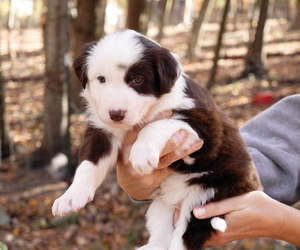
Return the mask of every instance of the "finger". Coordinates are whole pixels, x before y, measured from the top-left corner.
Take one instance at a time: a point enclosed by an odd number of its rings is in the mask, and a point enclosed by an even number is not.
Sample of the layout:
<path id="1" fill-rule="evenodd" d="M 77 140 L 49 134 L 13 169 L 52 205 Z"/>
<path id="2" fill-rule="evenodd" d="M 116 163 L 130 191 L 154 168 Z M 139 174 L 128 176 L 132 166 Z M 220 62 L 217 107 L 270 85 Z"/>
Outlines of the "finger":
<path id="1" fill-rule="evenodd" d="M 161 154 L 161 156 L 163 156 L 173 151 L 183 143 L 187 137 L 187 135 L 188 135 L 186 131 L 181 129 L 182 130 L 179 130 L 173 134 L 166 144 Z"/>
<path id="2" fill-rule="evenodd" d="M 177 154 L 173 151 L 161 157 L 158 166 L 158 168 L 165 168 L 167 167 L 176 161 L 185 157 L 191 154 L 200 149 L 203 145 L 203 140 L 199 140 L 193 144 L 188 148 L 184 150 L 182 150 L 180 154 Z M 173 150 L 177 148 L 179 145 L 178 146 L 173 149 Z"/>
<path id="3" fill-rule="evenodd" d="M 209 218 L 226 214 L 239 210 L 243 209 L 242 208 L 242 207 L 238 205 L 243 203 L 241 202 L 240 198 L 244 196 L 238 196 L 230 198 L 221 201 L 215 202 L 211 202 L 202 206 L 198 206 L 193 209 L 193 213 L 196 218 L 201 219 Z"/>

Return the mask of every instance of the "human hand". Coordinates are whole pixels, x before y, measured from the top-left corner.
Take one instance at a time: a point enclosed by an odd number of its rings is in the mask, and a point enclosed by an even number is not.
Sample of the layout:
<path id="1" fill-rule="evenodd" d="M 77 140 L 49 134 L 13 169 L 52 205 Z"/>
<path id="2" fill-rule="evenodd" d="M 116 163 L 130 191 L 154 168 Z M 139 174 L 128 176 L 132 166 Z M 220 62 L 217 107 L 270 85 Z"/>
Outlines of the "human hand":
<path id="1" fill-rule="evenodd" d="M 140 175 L 133 169 L 129 160 L 130 151 L 133 144 L 137 138 L 138 133 L 142 128 L 143 126 L 135 128 L 128 132 L 123 142 L 122 148 L 119 152 L 118 162 L 117 167 L 117 176 L 118 182 L 122 189 L 128 194 L 132 197 L 138 200 L 144 200 L 151 199 L 151 196 L 154 190 L 158 188 L 161 182 L 170 175 L 173 173 L 168 167 L 172 163 L 180 159 L 189 155 L 202 147 L 203 141 L 201 140 L 197 142 L 188 149 L 183 151 L 180 155 L 175 155 L 174 150 L 182 144 L 187 137 L 187 132 L 183 130 L 180 130 L 175 133 L 166 144 L 162 153 L 161 152 L 161 156 L 158 167 L 149 175 Z M 166 111 L 159 114 L 155 119 L 156 120 L 165 119 L 171 117 L 172 113 L 171 111 Z"/>
<path id="2" fill-rule="evenodd" d="M 254 191 L 249 193 L 217 202 L 212 202 L 202 206 L 195 207 L 193 211 L 196 218 L 201 219 L 209 218 L 221 215 L 225 215 L 225 219 L 227 223 L 227 228 L 224 233 L 217 231 L 210 240 L 206 242 L 205 246 L 214 245 L 224 245 L 235 240 L 246 238 L 264 237 L 268 237 L 287 241 L 298 246 L 300 245 L 300 230 L 298 224 L 300 220 L 300 212 L 295 209 L 277 201 L 271 198 L 261 191 Z"/>

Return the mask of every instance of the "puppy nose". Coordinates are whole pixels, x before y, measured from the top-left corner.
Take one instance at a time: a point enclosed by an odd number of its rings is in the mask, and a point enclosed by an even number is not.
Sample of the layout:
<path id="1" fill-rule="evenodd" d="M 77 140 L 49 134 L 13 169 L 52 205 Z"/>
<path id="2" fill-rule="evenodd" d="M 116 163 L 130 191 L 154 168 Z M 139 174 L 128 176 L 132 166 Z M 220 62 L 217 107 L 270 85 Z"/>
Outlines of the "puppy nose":
<path id="1" fill-rule="evenodd" d="M 124 119 L 126 112 L 126 110 L 110 110 L 109 113 L 111 120 L 116 121 L 120 121 Z"/>

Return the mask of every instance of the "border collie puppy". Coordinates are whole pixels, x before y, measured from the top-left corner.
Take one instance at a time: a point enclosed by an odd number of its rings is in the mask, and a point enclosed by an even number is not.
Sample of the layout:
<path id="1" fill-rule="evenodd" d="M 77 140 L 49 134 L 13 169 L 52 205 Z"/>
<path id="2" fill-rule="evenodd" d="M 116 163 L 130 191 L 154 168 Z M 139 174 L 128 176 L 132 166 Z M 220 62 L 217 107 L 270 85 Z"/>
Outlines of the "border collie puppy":
<path id="1" fill-rule="evenodd" d="M 139 132 L 138 137 L 131 150 L 130 159 L 133 168 L 142 175 L 151 173 L 158 165 L 160 154 L 169 138 L 181 128 L 189 132 L 186 141 L 176 150 L 178 154 L 200 138 L 204 141 L 203 147 L 196 152 L 174 163 L 169 167 L 175 172 L 163 182 L 153 195 L 153 201 L 147 213 L 147 227 L 150 232 L 149 243 L 138 249 L 143 250 L 199 250 L 216 230 L 226 231 L 226 221 L 220 217 L 201 220 L 196 219 L 191 211 L 196 206 L 212 201 L 217 201 L 261 188 L 257 174 L 238 130 L 216 105 L 208 91 L 196 84 L 183 72 L 180 64 L 172 53 L 155 42 L 132 30 L 123 30 L 106 36 L 98 42 L 87 44 L 80 55 L 74 60 L 74 69 L 83 87 L 83 96 L 87 101 L 87 129 L 82 147 L 79 153 L 79 164 L 72 184 L 64 194 L 54 202 L 52 210 L 54 215 L 61 215 L 80 209 L 93 199 L 96 190 L 102 182 L 109 170 L 115 166 L 119 150 L 126 132 L 134 127 L 151 120 L 159 113 L 166 110 L 173 110 L 172 118 L 151 122 Z M 177 223 L 173 225 L 174 210 L 179 204 L 181 209 L 180 216 Z"/>

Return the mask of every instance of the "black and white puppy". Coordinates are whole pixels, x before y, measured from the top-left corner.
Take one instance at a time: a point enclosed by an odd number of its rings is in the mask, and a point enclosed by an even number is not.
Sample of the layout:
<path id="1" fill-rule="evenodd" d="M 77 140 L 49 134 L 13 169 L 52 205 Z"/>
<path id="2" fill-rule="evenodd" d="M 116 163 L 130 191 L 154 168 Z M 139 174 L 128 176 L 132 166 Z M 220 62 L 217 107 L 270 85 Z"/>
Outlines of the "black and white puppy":
<path id="1" fill-rule="evenodd" d="M 235 196 L 254 190 L 260 189 L 260 183 L 255 169 L 237 129 L 215 104 L 209 92 L 195 83 L 186 76 L 175 56 L 155 42 L 132 30 L 124 30 L 109 35 L 97 42 L 86 45 L 82 53 L 74 60 L 74 69 L 84 89 L 82 95 L 87 101 L 87 120 L 88 126 L 83 144 L 79 154 L 79 164 L 73 183 L 65 193 L 55 201 L 52 209 L 54 215 L 61 215 L 80 209 L 93 199 L 96 190 L 100 185 L 110 169 L 115 166 L 122 141 L 127 131 L 140 124 L 151 120 L 159 113 L 166 110 L 173 110 L 172 118 L 160 120 L 150 123 L 139 132 L 138 137 L 131 150 L 130 159 L 133 168 L 140 174 L 150 174 L 158 165 L 160 154 L 169 138 L 181 128 L 189 132 L 186 141 L 176 150 L 178 154 L 200 138 L 204 141 L 203 147 L 196 152 L 176 162 L 170 166 L 175 172 L 164 181 L 153 196 L 153 201 L 147 213 L 147 227 L 150 232 L 149 243 L 138 250 L 200 250 L 205 242 L 211 237 L 215 230 L 225 231 L 227 226 L 223 218 L 217 217 L 198 221 L 191 212 L 194 206 Z M 181 210 L 177 224 L 173 225 L 174 208 L 179 206 Z"/>

